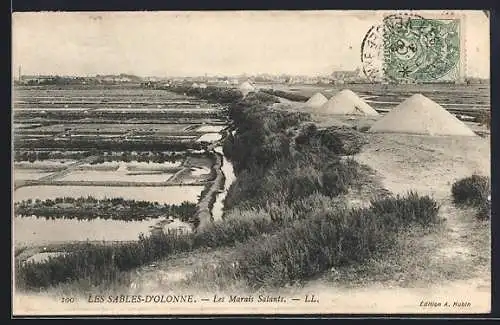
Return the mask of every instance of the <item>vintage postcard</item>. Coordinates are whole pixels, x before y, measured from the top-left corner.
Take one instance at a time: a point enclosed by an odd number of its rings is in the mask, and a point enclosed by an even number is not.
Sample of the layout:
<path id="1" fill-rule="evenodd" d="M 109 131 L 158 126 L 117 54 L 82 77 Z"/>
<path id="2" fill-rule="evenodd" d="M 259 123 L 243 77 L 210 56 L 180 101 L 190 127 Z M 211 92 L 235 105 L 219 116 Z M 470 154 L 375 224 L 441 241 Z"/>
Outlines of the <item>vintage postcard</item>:
<path id="1" fill-rule="evenodd" d="M 12 163 L 12 286 L 14 315 L 118 315 L 387 314 L 460 314 L 491 312 L 490 186 L 490 27 L 488 11 L 341 11 L 57 12 L 12 13 L 12 124 L 13 140 Z"/>

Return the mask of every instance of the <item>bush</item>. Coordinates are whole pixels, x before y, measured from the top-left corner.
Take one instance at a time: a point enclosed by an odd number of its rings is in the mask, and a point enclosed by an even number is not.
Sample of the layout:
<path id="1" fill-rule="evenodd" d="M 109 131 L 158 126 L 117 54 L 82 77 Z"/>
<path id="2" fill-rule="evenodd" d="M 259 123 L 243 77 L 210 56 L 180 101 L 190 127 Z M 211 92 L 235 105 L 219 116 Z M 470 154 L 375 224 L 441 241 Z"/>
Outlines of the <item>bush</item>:
<path id="1" fill-rule="evenodd" d="M 457 181 L 453 184 L 451 189 L 452 193 L 453 200 L 455 204 L 463 206 L 470 206 L 479 207 L 483 205 L 488 201 L 488 196 L 490 195 L 491 187 L 490 181 L 489 177 L 477 175 L 472 175 L 472 176 L 461 179 Z"/>
<path id="2" fill-rule="evenodd" d="M 246 241 L 249 237 L 264 233 L 271 232 L 277 228 L 267 213 L 261 210 L 247 212 L 243 211 L 233 210 L 231 214 L 225 218 L 224 222 L 216 222 L 210 224 L 198 232 L 193 238 L 193 243 L 195 247 L 217 247 L 224 246 Z"/>
<path id="3" fill-rule="evenodd" d="M 428 196 L 420 196 L 414 192 L 409 192 L 405 198 L 399 195 L 374 201 L 371 202 L 372 209 L 376 214 L 388 217 L 387 222 L 396 226 L 402 224 L 417 223 L 426 226 L 439 222 L 438 214 L 439 208 L 437 202 Z"/>
<path id="4" fill-rule="evenodd" d="M 223 272 L 245 281 L 248 285 L 257 287 L 268 286 L 281 286 L 312 277 L 332 267 L 361 262 L 370 257 L 375 253 L 387 250 L 394 244 L 397 234 L 406 227 L 416 223 L 428 225 L 439 221 L 437 217 L 439 208 L 436 202 L 427 196 L 421 197 L 411 192 L 407 196 L 384 199 L 372 202 L 371 208 L 357 209 L 339 209 L 335 211 L 322 211 L 309 218 L 299 219 L 270 236 L 255 237 L 244 243 L 237 246 L 235 255 L 231 257 L 237 266 Z M 230 263 L 222 263 L 222 267 Z"/>
<path id="5" fill-rule="evenodd" d="M 323 184 L 322 193 L 329 196 L 334 197 L 343 194 L 347 194 L 349 188 L 361 180 L 362 176 L 359 169 L 359 164 L 351 158 L 346 160 L 340 160 L 331 162 L 325 166 L 327 167 L 323 172 Z"/>
<path id="6" fill-rule="evenodd" d="M 261 92 L 264 92 L 269 94 L 287 99 L 293 101 L 302 102 L 306 102 L 309 98 L 309 97 L 302 95 L 279 90 L 267 89 L 261 89 Z"/>
<path id="7" fill-rule="evenodd" d="M 365 143 L 364 139 L 358 131 L 344 127 L 332 127 L 318 131 L 317 128 L 310 125 L 305 125 L 299 134 L 295 139 L 295 143 L 300 150 L 304 150 L 311 147 L 323 147 L 338 155 L 354 155 L 360 152 L 362 147 Z"/>
<path id="8" fill-rule="evenodd" d="M 293 159 L 281 160 L 266 170 L 256 169 L 245 170 L 239 174 L 237 179 L 232 185 L 225 202 L 228 209 L 236 207 L 261 207 L 274 202 L 293 204 L 299 200 L 315 193 L 319 193 L 331 197 L 335 197 L 347 193 L 350 188 L 359 184 L 363 180 L 363 176 L 359 171 L 359 165 L 353 159 L 321 159 L 316 156 L 310 157 L 306 155 Z"/>
<path id="9" fill-rule="evenodd" d="M 256 92 L 252 92 L 247 95 L 245 99 L 247 101 L 257 101 L 263 104 L 267 104 L 280 103 L 279 99 L 276 96 L 260 91 Z"/>

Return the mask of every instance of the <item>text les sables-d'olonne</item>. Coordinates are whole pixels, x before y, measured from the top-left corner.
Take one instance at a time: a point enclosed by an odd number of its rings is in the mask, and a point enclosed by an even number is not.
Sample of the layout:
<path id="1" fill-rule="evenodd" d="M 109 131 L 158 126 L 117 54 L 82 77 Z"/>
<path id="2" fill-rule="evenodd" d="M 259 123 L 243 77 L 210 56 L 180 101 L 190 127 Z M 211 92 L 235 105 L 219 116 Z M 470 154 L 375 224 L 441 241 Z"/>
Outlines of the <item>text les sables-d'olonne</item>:
<path id="1" fill-rule="evenodd" d="M 319 299 L 315 295 L 311 294 L 300 298 L 294 298 L 288 299 L 283 296 L 257 295 L 259 296 L 243 296 L 235 295 L 221 296 L 215 295 L 209 299 L 207 298 L 196 299 L 193 295 L 107 295 L 89 295 L 87 301 L 89 303 L 198 303 L 199 301 L 203 302 L 224 303 L 285 303 L 289 300 L 294 301 L 300 301 L 308 303 L 319 303 Z"/>

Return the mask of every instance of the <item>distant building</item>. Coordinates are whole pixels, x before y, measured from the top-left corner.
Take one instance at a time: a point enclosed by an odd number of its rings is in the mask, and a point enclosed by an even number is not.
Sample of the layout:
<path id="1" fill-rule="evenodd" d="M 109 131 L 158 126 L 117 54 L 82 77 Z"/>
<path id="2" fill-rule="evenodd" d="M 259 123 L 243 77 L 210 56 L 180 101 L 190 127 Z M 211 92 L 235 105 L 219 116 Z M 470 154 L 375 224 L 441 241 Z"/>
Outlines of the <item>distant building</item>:
<path id="1" fill-rule="evenodd" d="M 147 77 L 142 80 L 144 81 L 157 82 L 162 81 L 162 78 L 151 76 L 149 77 Z"/>
<path id="2" fill-rule="evenodd" d="M 340 80 L 344 82 L 348 82 L 357 81 L 361 76 L 361 69 L 359 68 L 354 69 L 356 70 L 346 71 L 335 71 L 330 75 L 334 82 L 338 82 Z"/>
<path id="3" fill-rule="evenodd" d="M 19 81 L 21 84 L 28 85 L 42 84 L 45 83 L 53 82 L 57 79 L 56 78 L 55 76 L 42 76 L 44 75 L 33 76 L 23 75 L 25 76 L 21 76 Z"/>
<path id="4" fill-rule="evenodd" d="M 121 74 L 119 75 L 96 75 L 94 78 L 97 82 L 102 83 L 120 83 L 139 82 L 143 82 L 142 78 L 132 75 L 125 74 Z"/>
<path id="5" fill-rule="evenodd" d="M 320 85 L 327 85 L 331 83 L 332 81 L 328 78 L 319 78 L 316 83 Z"/>
<path id="6" fill-rule="evenodd" d="M 112 76 L 106 76 L 106 77 L 99 79 L 102 81 L 106 83 L 116 83 L 131 82 L 132 80 L 132 79 L 128 77 Z"/>
<path id="7" fill-rule="evenodd" d="M 463 82 L 461 83 L 466 83 L 470 85 L 471 84 L 487 84 L 489 83 L 489 79 L 480 78 L 468 77 L 470 78 L 465 78 L 465 80 L 460 80 Z"/>

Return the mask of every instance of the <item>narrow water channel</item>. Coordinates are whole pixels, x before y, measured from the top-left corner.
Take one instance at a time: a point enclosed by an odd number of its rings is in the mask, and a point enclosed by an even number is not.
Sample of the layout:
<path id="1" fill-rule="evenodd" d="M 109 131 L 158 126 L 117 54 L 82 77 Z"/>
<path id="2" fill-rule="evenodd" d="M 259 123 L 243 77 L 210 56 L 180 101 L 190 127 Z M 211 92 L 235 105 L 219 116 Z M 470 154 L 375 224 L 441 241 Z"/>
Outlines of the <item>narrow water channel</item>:
<path id="1" fill-rule="evenodd" d="M 224 201 L 228 190 L 231 185 L 235 180 L 236 176 L 235 176 L 232 163 L 227 159 L 223 152 L 222 146 L 214 148 L 215 152 L 221 154 L 223 158 L 221 169 L 225 177 L 224 186 L 223 190 L 217 194 L 212 210 L 212 216 L 214 221 L 222 220 L 223 213 Z"/>

